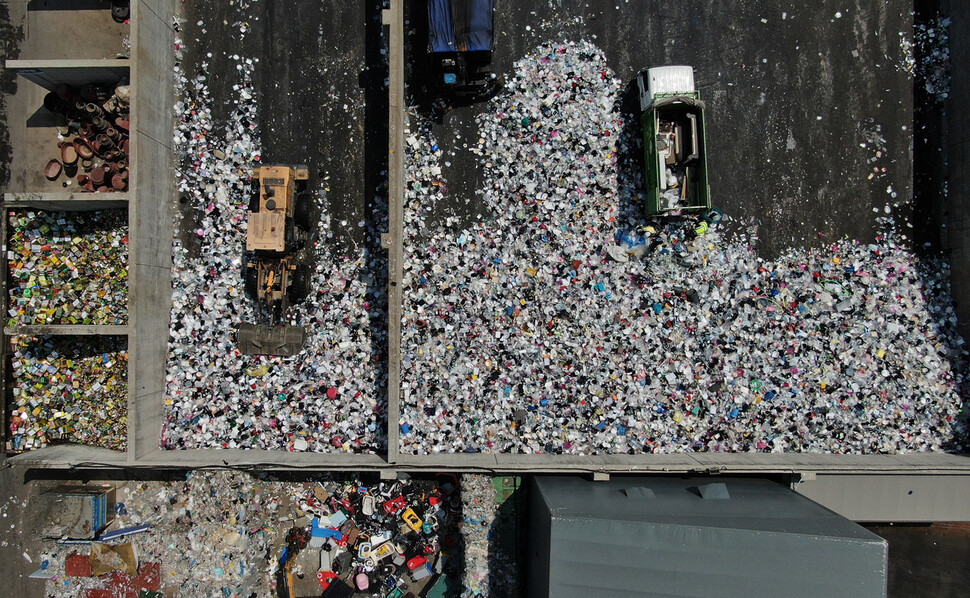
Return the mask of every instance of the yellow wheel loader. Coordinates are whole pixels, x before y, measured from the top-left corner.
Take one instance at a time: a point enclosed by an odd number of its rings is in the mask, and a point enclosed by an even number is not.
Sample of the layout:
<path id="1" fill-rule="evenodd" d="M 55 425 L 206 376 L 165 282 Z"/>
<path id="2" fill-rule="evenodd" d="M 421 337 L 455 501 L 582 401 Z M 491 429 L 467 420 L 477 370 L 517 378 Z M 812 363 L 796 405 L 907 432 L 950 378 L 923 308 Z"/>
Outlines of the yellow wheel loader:
<path id="1" fill-rule="evenodd" d="M 256 323 L 241 323 L 237 331 L 237 342 L 242 353 L 290 356 L 301 352 L 307 331 L 302 327 L 286 324 L 285 314 L 289 304 L 302 301 L 308 295 L 310 272 L 308 266 L 297 264 L 294 254 L 302 248 L 307 236 L 309 200 L 298 193 L 298 189 L 308 178 L 307 166 L 274 165 L 258 167 L 252 175 L 258 183 L 258 192 L 254 193 L 248 213 L 246 250 L 248 256 L 245 273 L 246 291 L 255 298 L 256 306 Z"/>

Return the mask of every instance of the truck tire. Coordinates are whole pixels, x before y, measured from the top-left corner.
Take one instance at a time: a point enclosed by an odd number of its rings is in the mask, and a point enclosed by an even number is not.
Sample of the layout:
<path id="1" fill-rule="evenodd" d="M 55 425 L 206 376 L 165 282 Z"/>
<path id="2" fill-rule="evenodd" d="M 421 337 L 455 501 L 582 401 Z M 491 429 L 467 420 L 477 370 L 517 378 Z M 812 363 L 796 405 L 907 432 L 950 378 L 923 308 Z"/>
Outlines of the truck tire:
<path id="1" fill-rule="evenodd" d="M 296 225 L 308 231 L 310 230 L 311 210 L 311 198 L 309 193 L 304 192 L 297 195 L 295 201 L 296 201 L 294 218 Z"/>
<path id="2" fill-rule="evenodd" d="M 255 298 L 257 295 L 257 287 L 258 281 L 257 279 L 258 273 L 256 268 L 252 268 L 246 267 L 244 275 L 244 286 L 246 293 Z"/>
<path id="3" fill-rule="evenodd" d="M 287 218 L 285 226 L 285 250 L 287 254 L 292 254 L 300 250 L 303 246 L 305 242 L 305 235 L 304 231 L 297 229 L 296 225 L 293 218 Z"/>
<path id="4" fill-rule="evenodd" d="M 289 296 L 291 303 L 300 303 L 309 295 L 310 274 L 308 266 L 298 266 L 292 276 L 289 291 Z"/>
<path id="5" fill-rule="evenodd" d="M 257 177 L 252 182 L 250 189 L 250 198 L 248 204 L 248 210 L 254 212 L 259 212 L 260 194 L 259 181 Z"/>

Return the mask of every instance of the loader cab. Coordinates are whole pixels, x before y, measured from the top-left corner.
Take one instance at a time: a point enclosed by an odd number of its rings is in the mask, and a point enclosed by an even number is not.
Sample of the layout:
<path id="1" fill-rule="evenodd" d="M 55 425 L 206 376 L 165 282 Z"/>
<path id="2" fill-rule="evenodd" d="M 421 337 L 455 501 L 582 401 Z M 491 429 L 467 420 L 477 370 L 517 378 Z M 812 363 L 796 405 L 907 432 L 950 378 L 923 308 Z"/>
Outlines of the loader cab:
<path id="1" fill-rule="evenodd" d="M 246 251 L 269 252 L 282 255 L 293 251 L 298 243 L 298 233 L 295 222 L 297 187 L 297 181 L 305 181 L 308 177 L 307 167 L 275 166 L 264 166 L 257 169 L 254 174 L 258 185 L 256 200 L 252 202 L 248 214 Z"/>

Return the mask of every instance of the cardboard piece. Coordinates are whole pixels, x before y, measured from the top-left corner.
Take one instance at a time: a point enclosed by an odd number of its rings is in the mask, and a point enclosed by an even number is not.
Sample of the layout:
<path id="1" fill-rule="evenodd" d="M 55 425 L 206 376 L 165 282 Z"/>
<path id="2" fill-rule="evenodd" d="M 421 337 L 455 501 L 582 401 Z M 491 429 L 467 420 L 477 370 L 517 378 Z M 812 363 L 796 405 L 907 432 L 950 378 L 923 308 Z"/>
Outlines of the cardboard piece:
<path id="1" fill-rule="evenodd" d="M 94 577 L 117 571 L 122 572 L 131 577 L 138 577 L 138 564 L 137 557 L 134 547 L 130 542 L 116 545 L 111 545 L 95 542 L 92 546 L 90 557 L 91 570 Z"/>

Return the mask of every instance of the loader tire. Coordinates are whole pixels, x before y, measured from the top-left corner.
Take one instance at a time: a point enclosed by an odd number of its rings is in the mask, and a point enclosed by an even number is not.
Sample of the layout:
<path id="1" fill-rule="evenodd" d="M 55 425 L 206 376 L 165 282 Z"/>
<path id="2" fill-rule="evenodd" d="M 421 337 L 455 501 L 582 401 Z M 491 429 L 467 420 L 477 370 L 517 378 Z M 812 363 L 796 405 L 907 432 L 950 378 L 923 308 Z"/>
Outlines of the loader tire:
<path id="1" fill-rule="evenodd" d="M 310 275 L 308 267 L 304 266 L 299 266 L 293 274 L 292 280 L 289 290 L 289 296 L 291 303 L 298 303 L 303 301 L 309 294 Z"/>
<path id="2" fill-rule="evenodd" d="M 245 279 L 245 291 L 255 299 L 257 296 L 257 289 L 258 281 L 257 279 L 258 273 L 256 268 L 251 268 L 247 267 L 245 270 L 244 281 Z"/>
<path id="3" fill-rule="evenodd" d="M 305 245 L 305 234 L 302 229 L 298 229 L 293 218 L 287 218 L 285 225 L 285 253 L 292 254 L 300 250 Z"/>
<path id="4" fill-rule="evenodd" d="M 301 193 L 296 196 L 296 202 L 294 219 L 297 226 L 305 230 L 309 231 L 311 222 L 311 197 L 309 193 Z"/>

